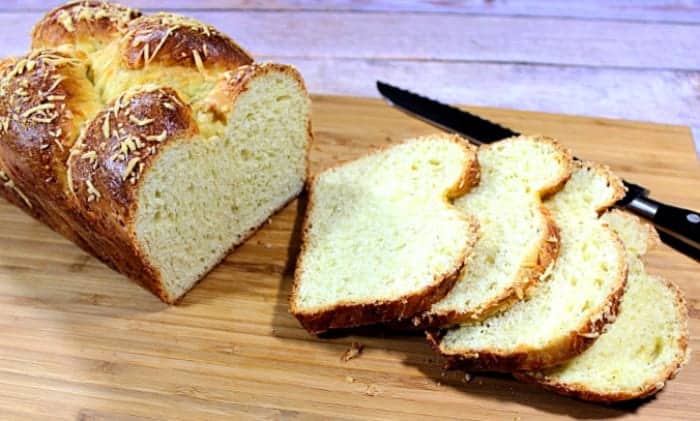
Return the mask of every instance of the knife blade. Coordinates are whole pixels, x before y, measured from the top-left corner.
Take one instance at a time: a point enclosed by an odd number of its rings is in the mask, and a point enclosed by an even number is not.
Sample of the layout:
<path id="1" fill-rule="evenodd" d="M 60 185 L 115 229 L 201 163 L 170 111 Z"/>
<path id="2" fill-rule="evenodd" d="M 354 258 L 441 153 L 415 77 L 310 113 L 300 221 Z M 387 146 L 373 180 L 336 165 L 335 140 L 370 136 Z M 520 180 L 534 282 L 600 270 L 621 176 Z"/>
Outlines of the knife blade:
<path id="1" fill-rule="evenodd" d="M 377 88 L 381 95 L 393 106 L 434 126 L 459 135 L 476 144 L 487 144 L 510 137 L 520 135 L 517 132 L 468 112 L 398 87 L 377 80 Z M 653 223 L 659 232 L 661 239 L 667 244 L 697 261 L 700 261 L 700 213 L 660 202 L 649 197 L 649 189 L 625 180 L 626 194 L 616 205 L 642 217 Z"/>

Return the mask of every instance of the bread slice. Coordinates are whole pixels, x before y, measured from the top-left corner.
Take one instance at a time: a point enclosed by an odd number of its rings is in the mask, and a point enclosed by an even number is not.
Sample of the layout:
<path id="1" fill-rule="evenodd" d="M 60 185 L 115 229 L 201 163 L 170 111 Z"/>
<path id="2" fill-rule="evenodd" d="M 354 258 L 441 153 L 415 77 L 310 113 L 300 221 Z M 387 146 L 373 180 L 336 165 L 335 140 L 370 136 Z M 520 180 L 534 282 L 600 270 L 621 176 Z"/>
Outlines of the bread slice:
<path id="1" fill-rule="evenodd" d="M 552 391 L 586 400 L 608 403 L 640 398 L 654 394 L 663 388 L 666 381 L 673 378 L 690 356 L 688 345 L 687 307 L 680 291 L 673 283 L 648 273 L 640 259 L 651 248 L 659 242 L 657 232 L 648 224 L 642 223 L 637 217 L 623 211 L 613 210 L 602 217 L 621 237 L 626 247 L 629 271 L 627 284 L 616 319 L 591 347 L 580 355 L 560 366 L 541 371 L 523 373 L 515 376 L 522 380 L 537 383 Z"/>
<path id="2" fill-rule="evenodd" d="M 350 327 L 404 319 L 429 308 L 431 304 L 443 297 L 453 285 L 476 239 L 477 227 L 475 220 L 450 204 L 450 199 L 462 195 L 478 181 L 478 165 L 475 148 L 456 136 L 436 135 L 411 140 L 323 172 L 313 179 L 293 289 L 290 299 L 290 310 L 309 332 L 318 333 L 333 328 Z"/>
<path id="3" fill-rule="evenodd" d="M 572 159 L 568 152 L 552 139 L 541 137 L 528 137 L 522 136 L 479 147 L 478 153 L 481 175 L 480 183 L 472 191 L 456 200 L 455 205 L 476 217 L 480 227 L 480 236 L 467 263 L 468 268 L 445 298 L 436 303 L 427 311 L 415 317 L 413 321 L 416 326 L 443 326 L 471 320 L 480 320 L 497 311 L 503 310 L 526 294 L 537 282 L 548 266 L 553 263 L 559 249 L 558 230 L 542 202 L 542 196 L 552 193 L 562 187 L 571 174 Z"/>
<path id="4" fill-rule="evenodd" d="M 506 311 L 480 322 L 470 323 L 447 331 L 444 336 L 429 334 L 429 338 L 451 366 L 462 366 L 469 370 L 505 371 L 530 370 L 553 366 L 582 352 L 615 316 L 619 299 L 622 294 L 626 277 L 625 251 L 617 235 L 600 220 L 597 213 L 614 204 L 624 193 L 621 181 L 605 168 L 591 164 L 577 163 L 571 178 L 562 190 L 545 203 L 560 229 L 561 246 L 559 256 L 553 268 L 528 299 L 516 303 Z"/>

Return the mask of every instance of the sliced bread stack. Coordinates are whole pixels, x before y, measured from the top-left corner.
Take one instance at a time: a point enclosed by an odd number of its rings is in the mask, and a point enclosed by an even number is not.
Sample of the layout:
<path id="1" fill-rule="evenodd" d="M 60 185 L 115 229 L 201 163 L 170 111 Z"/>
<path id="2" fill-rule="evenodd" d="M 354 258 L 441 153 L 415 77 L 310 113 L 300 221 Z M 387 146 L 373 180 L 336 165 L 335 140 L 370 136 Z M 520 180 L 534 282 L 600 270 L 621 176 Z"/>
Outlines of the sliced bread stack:
<path id="1" fill-rule="evenodd" d="M 460 366 L 469 370 L 492 371 L 532 370 L 555 365 L 580 353 L 601 333 L 606 323 L 614 318 L 626 278 L 625 250 L 617 235 L 599 219 L 598 213 L 613 205 L 624 193 L 621 181 L 603 167 L 577 162 L 576 168 L 563 190 L 547 201 L 546 205 L 560 229 L 560 254 L 553 268 L 529 298 L 518 302 L 506 311 L 482 321 L 466 324 L 447 331 L 444 336 L 430 335 L 438 351 L 454 366 Z"/>
<path id="2" fill-rule="evenodd" d="M 559 249 L 558 230 L 549 213 L 542 203 L 542 197 L 560 189 L 571 175 L 571 158 L 568 152 L 551 139 L 540 137 L 518 137 L 479 147 L 478 156 L 481 172 L 480 184 L 471 191 L 454 202 L 457 207 L 477 218 L 480 228 L 480 236 L 468 261 L 466 270 L 446 297 L 433 305 L 430 310 L 414 317 L 414 325 L 422 327 L 450 325 L 468 321 L 479 320 L 508 306 L 527 295 L 556 257 Z"/>
<path id="3" fill-rule="evenodd" d="M 291 301 L 291 311 L 311 333 L 375 323 L 426 328 L 429 341 L 451 366 L 476 371 L 511 371 L 519 379 L 583 399 L 608 402 L 638 398 L 654 393 L 673 377 L 687 357 L 687 313 L 681 294 L 673 285 L 646 274 L 639 258 L 657 238 L 653 229 L 621 211 L 608 211 L 624 194 L 623 182 L 603 166 L 573 160 L 568 152 L 551 139 L 520 136 L 475 150 L 449 136 L 433 136 L 413 140 L 319 174 L 313 181 Z"/>

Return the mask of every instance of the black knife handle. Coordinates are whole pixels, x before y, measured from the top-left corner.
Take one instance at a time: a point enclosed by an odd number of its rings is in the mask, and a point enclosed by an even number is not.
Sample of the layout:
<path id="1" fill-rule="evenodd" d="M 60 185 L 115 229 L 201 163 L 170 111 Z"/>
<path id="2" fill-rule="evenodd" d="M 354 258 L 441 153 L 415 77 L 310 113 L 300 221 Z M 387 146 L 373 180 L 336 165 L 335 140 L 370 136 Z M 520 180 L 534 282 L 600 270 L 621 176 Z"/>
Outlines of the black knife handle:
<path id="1" fill-rule="evenodd" d="M 681 251 L 698 260 L 700 259 L 700 213 L 691 210 L 665 204 L 646 197 L 639 197 L 630 204 L 632 208 L 637 208 L 635 213 L 646 213 L 644 216 L 648 217 L 654 224 L 659 231 L 663 240 L 668 244 L 677 249 L 682 248 Z M 643 209 L 646 212 L 638 212 Z"/>

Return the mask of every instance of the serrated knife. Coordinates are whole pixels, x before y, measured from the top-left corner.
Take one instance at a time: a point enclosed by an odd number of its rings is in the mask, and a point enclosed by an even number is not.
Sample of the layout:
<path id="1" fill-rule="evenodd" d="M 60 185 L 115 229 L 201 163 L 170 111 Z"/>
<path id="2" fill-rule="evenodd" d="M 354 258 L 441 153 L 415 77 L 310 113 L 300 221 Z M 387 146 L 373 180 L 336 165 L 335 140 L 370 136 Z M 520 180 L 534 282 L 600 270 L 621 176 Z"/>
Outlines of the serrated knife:
<path id="1" fill-rule="evenodd" d="M 520 134 L 517 132 L 468 112 L 377 80 L 377 88 L 381 95 L 392 105 L 405 112 L 430 124 L 461 136 L 475 144 L 490 143 Z M 700 213 L 687 209 L 666 204 L 649 197 L 649 190 L 642 186 L 624 180 L 627 191 L 625 197 L 615 205 L 647 219 L 655 225 L 663 241 L 672 247 L 700 262 Z"/>

